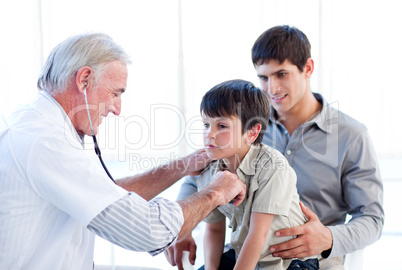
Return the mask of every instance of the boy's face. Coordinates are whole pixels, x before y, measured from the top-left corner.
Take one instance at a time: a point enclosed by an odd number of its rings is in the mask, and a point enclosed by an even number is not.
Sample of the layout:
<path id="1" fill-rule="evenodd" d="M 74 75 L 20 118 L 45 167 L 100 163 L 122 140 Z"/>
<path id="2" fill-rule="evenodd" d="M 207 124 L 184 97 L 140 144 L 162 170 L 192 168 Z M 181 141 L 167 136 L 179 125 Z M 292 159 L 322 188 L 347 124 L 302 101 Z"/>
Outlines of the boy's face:
<path id="1" fill-rule="evenodd" d="M 246 142 L 247 132 L 242 134 L 241 120 L 237 116 L 212 118 L 203 114 L 202 115 L 204 126 L 204 143 L 207 154 L 212 160 L 223 159 L 232 159 L 235 161 L 241 161 L 245 154 L 246 154 L 250 147 Z"/>
<path id="2" fill-rule="evenodd" d="M 292 111 L 296 113 L 298 108 L 302 106 L 302 102 L 307 96 L 309 89 L 309 81 L 312 71 L 311 67 L 309 65 L 311 64 L 309 59 L 302 73 L 296 66 L 287 60 L 281 64 L 276 60 L 271 60 L 260 65 L 256 65 L 255 68 L 263 91 L 267 93 L 271 104 L 280 117 L 292 113 Z"/>

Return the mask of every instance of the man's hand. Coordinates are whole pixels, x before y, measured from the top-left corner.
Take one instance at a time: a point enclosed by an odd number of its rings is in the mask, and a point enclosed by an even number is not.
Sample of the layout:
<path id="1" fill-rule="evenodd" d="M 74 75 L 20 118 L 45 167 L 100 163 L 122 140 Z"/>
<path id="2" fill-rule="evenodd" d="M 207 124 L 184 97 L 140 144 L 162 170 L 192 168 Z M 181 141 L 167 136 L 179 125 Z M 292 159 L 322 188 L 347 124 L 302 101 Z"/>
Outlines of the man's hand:
<path id="1" fill-rule="evenodd" d="M 219 206 L 225 205 L 230 202 L 234 202 L 233 203 L 235 207 L 239 206 L 243 201 L 245 197 L 246 191 L 246 186 L 242 181 L 238 179 L 237 175 L 227 171 L 221 171 L 216 173 L 214 177 L 205 190 L 213 190 L 216 192 L 219 199 Z"/>
<path id="2" fill-rule="evenodd" d="M 242 181 L 238 179 L 237 175 L 226 171 L 216 173 L 214 177 L 209 184 L 202 190 L 178 202 L 182 209 L 184 218 L 184 222 L 179 234 L 179 238 L 183 237 L 190 232 L 201 221 L 219 205 L 224 205 L 232 201 L 233 201 L 235 207 L 241 204 L 245 197 L 246 191 L 246 186 Z"/>
<path id="3" fill-rule="evenodd" d="M 185 236 L 179 239 L 174 245 L 170 247 L 164 252 L 165 256 L 168 261 L 172 266 L 177 266 L 178 270 L 183 270 L 182 259 L 183 251 L 189 251 L 189 260 L 192 265 L 194 265 L 196 257 L 196 244 L 191 234 L 192 233 L 190 233 Z"/>
<path id="4" fill-rule="evenodd" d="M 285 259 L 306 257 L 320 254 L 324 251 L 332 248 L 332 235 L 329 229 L 320 222 L 317 216 L 310 209 L 300 202 L 301 209 L 306 216 L 308 220 L 305 224 L 300 226 L 276 231 L 275 235 L 280 237 L 283 236 L 296 236 L 298 237 L 283 243 L 276 245 L 270 247 L 270 251 L 273 252 L 273 256 L 277 257 L 281 257 Z"/>
<path id="5" fill-rule="evenodd" d="M 182 164 L 185 171 L 185 174 L 188 175 L 195 176 L 200 174 L 203 170 L 209 163 L 211 161 L 208 157 L 205 151 L 205 149 L 200 149 L 187 156 L 182 159 L 183 164 Z"/>

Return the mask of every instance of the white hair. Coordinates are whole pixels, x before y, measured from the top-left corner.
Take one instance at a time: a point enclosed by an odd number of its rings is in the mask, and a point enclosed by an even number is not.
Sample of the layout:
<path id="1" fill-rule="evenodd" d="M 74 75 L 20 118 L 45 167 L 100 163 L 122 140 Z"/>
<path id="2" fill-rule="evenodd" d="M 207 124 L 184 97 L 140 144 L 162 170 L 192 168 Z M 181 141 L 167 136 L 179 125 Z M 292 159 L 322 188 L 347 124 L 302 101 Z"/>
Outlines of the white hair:
<path id="1" fill-rule="evenodd" d="M 38 89 L 53 93 L 61 92 L 65 91 L 71 78 L 77 73 L 79 69 L 85 66 L 91 67 L 94 72 L 95 85 L 107 64 L 117 60 L 127 64 L 131 63 L 130 59 L 123 49 L 112 40 L 108 35 L 100 33 L 91 33 L 73 36 L 67 39 L 55 47 L 51 52 L 42 70 L 37 83 Z"/>

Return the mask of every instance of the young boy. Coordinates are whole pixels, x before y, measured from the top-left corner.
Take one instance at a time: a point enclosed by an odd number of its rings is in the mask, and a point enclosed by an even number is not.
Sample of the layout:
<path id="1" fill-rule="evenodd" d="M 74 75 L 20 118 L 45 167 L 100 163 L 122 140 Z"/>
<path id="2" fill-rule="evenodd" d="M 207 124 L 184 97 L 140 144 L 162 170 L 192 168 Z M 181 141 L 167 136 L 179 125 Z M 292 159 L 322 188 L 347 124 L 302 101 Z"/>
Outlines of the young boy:
<path id="1" fill-rule="evenodd" d="M 204 239 L 205 269 L 294 269 L 301 269 L 318 269 L 318 262 L 315 258 L 304 261 L 296 260 L 285 260 L 279 257 L 273 257 L 269 250 L 269 246 L 291 239 L 284 237 L 279 238 L 273 235 L 276 230 L 304 224 L 306 220 L 299 205 L 299 196 L 296 189 L 296 174 L 282 155 L 276 150 L 261 143 L 270 113 L 269 101 L 266 94 L 249 82 L 241 80 L 232 80 L 220 84 L 214 87 L 203 96 L 200 109 L 204 125 L 204 142 L 207 154 L 213 160 L 200 176 L 197 181 L 198 190 L 202 190 L 210 181 L 216 172 L 226 170 L 237 174 L 240 180 L 245 182 L 247 189 L 246 198 L 241 205 L 235 208 L 233 204 L 229 203 L 214 210 L 205 220 L 207 224 Z M 224 247 L 226 220 L 226 216 L 229 220 L 232 229 L 231 238 L 231 244 L 235 252 L 229 262 L 225 261 L 228 254 L 222 255 Z"/>

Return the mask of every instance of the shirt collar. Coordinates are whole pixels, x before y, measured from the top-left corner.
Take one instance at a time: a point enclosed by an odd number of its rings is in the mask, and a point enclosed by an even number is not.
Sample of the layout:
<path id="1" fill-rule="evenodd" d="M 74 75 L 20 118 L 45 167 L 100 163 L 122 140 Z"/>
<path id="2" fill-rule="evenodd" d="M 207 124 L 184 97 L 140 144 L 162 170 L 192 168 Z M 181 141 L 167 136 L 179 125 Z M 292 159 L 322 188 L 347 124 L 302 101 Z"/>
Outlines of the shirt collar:
<path id="1" fill-rule="evenodd" d="M 331 107 L 329 103 L 323 98 L 321 94 L 317 93 L 313 93 L 313 94 L 317 101 L 323 105 L 321 111 L 311 120 L 305 123 L 314 123 L 322 130 L 328 133 L 332 133 L 332 125 L 334 121 L 334 120 L 338 118 L 338 110 L 335 109 Z M 272 123 L 277 123 L 276 114 L 276 113 L 275 109 L 271 106 L 270 110 L 271 112 L 269 121 Z"/>
<path id="2" fill-rule="evenodd" d="M 259 160 L 257 158 L 261 150 L 262 145 L 261 144 L 255 145 L 253 143 L 248 151 L 237 169 L 237 173 L 239 177 L 239 169 L 243 174 L 248 175 L 255 175 L 255 173 L 257 166 L 256 162 Z M 212 162 L 206 167 L 202 173 L 207 172 L 210 167 L 214 167 L 219 171 L 223 171 L 227 169 L 227 168 L 223 160 L 218 160 L 218 162 Z"/>
<path id="3" fill-rule="evenodd" d="M 318 102 L 322 104 L 322 108 L 320 112 L 310 121 L 308 122 L 312 122 L 314 123 L 322 130 L 328 133 L 332 133 L 332 129 L 334 122 L 338 117 L 338 110 L 335 109 L 331 107 L 329 103 L 325 100 L 324 99 L 321 94 L 315 93 L 313 93 L 314 97 L 316 98 Z"/>
<path id="4" fill-rule="evenodd" d="M 252 144 L 249 150 L 243 159 L 237 170 L 247 175 L 255 175 L 255 174 L 257 166 L 256 162 L 259 160 L 257 158 L 261 150 L 261 144 L 257 144 L 257 145 Z"/>

